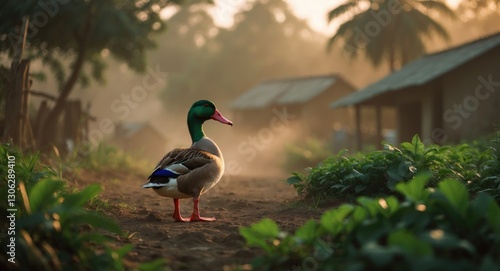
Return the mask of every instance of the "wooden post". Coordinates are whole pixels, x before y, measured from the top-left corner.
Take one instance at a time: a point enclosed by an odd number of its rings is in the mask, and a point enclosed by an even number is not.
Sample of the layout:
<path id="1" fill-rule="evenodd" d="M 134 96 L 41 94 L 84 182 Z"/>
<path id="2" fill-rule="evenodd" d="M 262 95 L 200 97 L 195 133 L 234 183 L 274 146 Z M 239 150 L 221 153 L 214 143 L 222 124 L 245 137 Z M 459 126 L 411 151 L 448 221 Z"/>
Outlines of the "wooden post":
<path id="1" fill-rule="evenodd" d="M 84 113 L 82 132 L 82 141 L 88 138 L 89 134 L 90 124 L 90 120 L 92 119 L 91 114 L 91 103 L 89 100 L 86 105 L 85 114 Z"/>
<path id="2" fill-rule="evenodd" d="M 5 124 L 3 137 L 4 141 L 11 140 L 17 145 L 21 145 L 25 143 L 24 136 L 25 117 L 23 112 L 25 108 L 22 102 L 27 102 L 27 98 L 23 98 L 23 95 L 29 95 L 24 92 L 28 87 L 29 60 L 23 60 L 24 48 L 26 44 L 26 36 L 28 32 L 29 16 L 24 16 L 21 28 L 19 43 L 14 45 L 14 58 L 10 70 L 9 86 L 7 88 L 5 100 Z"/>
<path id="3" fill-rule="evenodd" d="M 27 87 L 27 81 L 29 62 L 28 60 L 22 60 L 25 46 L 29 21 L 29 17 L 25 16 L 23 19 L 20 35 L 19 43 L 14 46 L 14 57 L 11 66 L 11 72 L 9 86 L 6 93 L 5 120 L 5 124 L 3 137 L 4 141 L 11 140 L 17 145 L 22 144 L 23 140 L 21 139 L 23 135 L 23 103 L 23 92 Z"/>
<path id="4" fill-rule="evenodd" d="M 37 117 L 36 115 L 34 131 L 37 140 L 42 136 L 43 130 L 43 124 L 45 121 L 50 111 L 46 100 L 45 100 L 43 101 L 42 101 L 39 107 Z"/>
<path id="5" fill-rule="evenodd" d="M 80 144 L 82 136 L 83 124 L 83 111 L 82 104 L 80 100 L 76 100 L 74 103 L 73 112 L 74 123 L 73 130 L 74 141 L 76 146 Z"/>
<path id="6" fill-rule="evenodd" d="M 361 151 L 362 149 L 362 140 L 361 121 L 361 110 L 360 105 L 355 105 L 355 118 L 356 132 L 355 130 L 356 136 L 356 147 L 358 151 Z"/>
<path id="7" fill-rule="evenodd" d="M 381 107 L 380 105 L 376 105 L 376 137 L 377 149 L 382 149 L 382 145 L 381 144 L 383 139 L 382 136 L 382 131 L 381 112 Z"/>
<path id="8" fill-rule="evenodd" d="M 74 146 L 80 143 L 82 128 L 82 112 L 81 103 L 78 99 L 74 101 L 66 101 L 63 122 L 63 133 L 62 138 L 64 142 L 71 140 Z"/>
<path id="9" fill-rule="evenodd" d="M 30 95 L 29 90 L 31 88 L 32 82 L 29 78 L 29 67 L 30 61 L 26 59 L 21 60 L 22 70 L 22 79 L 21 108 L 20 133 L 20 141 L 19 143 L 22 148 L 25 148 L 29 146 L 33 140 L 31 136 L 30 122 L 29 115 L 29 99 Z"/>

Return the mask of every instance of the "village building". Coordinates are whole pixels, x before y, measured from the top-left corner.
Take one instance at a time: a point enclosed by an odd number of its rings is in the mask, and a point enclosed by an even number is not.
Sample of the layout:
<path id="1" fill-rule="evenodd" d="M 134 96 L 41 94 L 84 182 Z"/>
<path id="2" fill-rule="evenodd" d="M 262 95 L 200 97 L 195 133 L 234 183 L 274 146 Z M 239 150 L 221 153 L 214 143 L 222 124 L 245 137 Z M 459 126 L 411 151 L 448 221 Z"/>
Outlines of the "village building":
<path id="1" fill-rule="evenodd" d="M 330 103 L 356 91 L 354 87 L 339 75 L 324 75 L 318 76 L 277 79 L 262 82 L 247 91 L 233 101 L 231 107 L 234 112 L 234 121 L 238 123 L 245 123 L 246 129 L 253 130 L 273 126 L 274 119 L 279 122 L 280 118 L 285 120 L 285 125 L 294 126 L 300 134 L 306 137 L 313 137 L 323 140 L 336 140 L 340 144 L 347 144 L 350 124 L 353 120 L 352 110 L 348 108 L 340 108 L 336 110 L 331 110 Z"/>
<path id="2" fill-rule="evenodd" d="M 407 64 L 398 71 L 387 76 L 361 90 L 333 102 L 331 107 L 336 110 L 340 108 L 354 108 L 355 116 L 354 129 L 358 135 L 363 121 L 359 113 L 362 108 L 373 108 L 375 112 L 376 133 L 378 139 L 382 139 L 382 128 L 387 120 L 382 117 L 381 109 L 385 107 L 395 108 L 396 112 L 396 132 L 397 142 L 409 141 L 417 133 L 425 142 L 442 144 L 446 143 L 457 143 L 463 140 L 472 140 L 492 133 L 498 128 L 500 112 L 500 33 L 445 50 L 430 54 Z M 362 136 L 357 136 L 357 146 L 358 150 L 365 143 Z"/>

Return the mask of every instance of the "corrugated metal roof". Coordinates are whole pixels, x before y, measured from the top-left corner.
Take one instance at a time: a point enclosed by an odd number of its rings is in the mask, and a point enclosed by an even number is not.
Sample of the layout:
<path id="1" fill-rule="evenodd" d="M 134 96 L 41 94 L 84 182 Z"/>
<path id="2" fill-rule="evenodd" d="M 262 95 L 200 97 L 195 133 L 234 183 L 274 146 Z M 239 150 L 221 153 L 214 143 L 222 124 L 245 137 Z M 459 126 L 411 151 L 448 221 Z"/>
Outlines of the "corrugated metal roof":
<path id="1" fill-rule="evenodd" d="M 334 75 L 328 75 L 324 76 L 285 79 L 266 81 L 259 84 L 235 99 L 231 105 L 232 108 L 239 109 L 253 109 L 262 108 L 274 104 L 287 105 L 285 104 L 305 103 L 320 94 L 334 84 L 338 80 L 338 76 Z"/>
<path id="2" fill-rule="evenodd" d="M 439 77 L 465 63 L 475 58 L 500 45 L 500 33 L 465 44 L 460 46 L 436 53 L 425 56 L 406 65 L 398 71 L 393 73 L 357 92 L 347 96 L 331 104 L 333 108 L 352 105 L 362 102 L 379 95 L 387 92 L 394 91 L 413 86 L 421 85 L 429 82 L 434 79 Z"/>

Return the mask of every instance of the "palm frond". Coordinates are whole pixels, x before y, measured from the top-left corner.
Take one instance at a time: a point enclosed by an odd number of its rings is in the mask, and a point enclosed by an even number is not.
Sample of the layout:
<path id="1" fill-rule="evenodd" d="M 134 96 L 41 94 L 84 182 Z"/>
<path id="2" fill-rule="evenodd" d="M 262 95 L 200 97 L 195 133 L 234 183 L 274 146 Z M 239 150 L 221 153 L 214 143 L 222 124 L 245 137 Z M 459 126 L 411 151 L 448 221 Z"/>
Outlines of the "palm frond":
<path id="1" fill-rule="evenodd" d="M 420 35 L 430 37 L 434 34 L 446 41 L 450 41 L 450 37 L 448 32 L 442 25 L 432 18 L 421 11 L 416 9 L 412 9 L 410 13 L 412 14 L 409 17 L 415 21 L 416 25 L 414 31 Z"/>
<path id="2" fill-rule="evenodd" d="M 348 44 L 357 48 L 361 47 L 354 44 L 357 42 L 353 39 L 357 36 L 356 34 L 360 35 L 359 32 L 363 32 L 363 29 L 366 24 L 367 17 L 368 13 L 360 13 L 355 15 L 352 19 L 340 25 L 337 31 L 333 37 L 329 39 L 328 44 L 329 49 L 338 38 L 342 38 L 345 44 Z M 354 42 L 352 43 L 347 43 L 348 39 Z"/>
<path id="3" fill-rule="evenodd" d="M 421 0 L 423 1 L 418 1 L 417 3 L 422 6 L 426 8 L 424 9 L 431 10 L 436 12 L 441 16 L 445 16 L 451 19 L 457 19 L 457 16 L 453 10 L 445 3 L 440 1 L 432 0 Z"/>
<path id="4" fill-rule="evenodd" d="M 345 40 L 349 34 L 348 33 L 349 31 L 353 31 L 352 30 L 350 27 L 352 20 L 350 21 L 348 21 L 340 25 L 336 33 L 328 40 L 327 49 L 330 50 L 333 45 L 339 38 L 343 38 Z"/>
<path id="5" fill-rule="evenodd" d="M 333 20 L 346 13 L 354 8 L 358 6 L 358 5 L 357 1 L 353 1 L 349 0 L 348 2 L 344 3 L 330 11 L 327 16 L 327 19 L 329 23 Z"/>

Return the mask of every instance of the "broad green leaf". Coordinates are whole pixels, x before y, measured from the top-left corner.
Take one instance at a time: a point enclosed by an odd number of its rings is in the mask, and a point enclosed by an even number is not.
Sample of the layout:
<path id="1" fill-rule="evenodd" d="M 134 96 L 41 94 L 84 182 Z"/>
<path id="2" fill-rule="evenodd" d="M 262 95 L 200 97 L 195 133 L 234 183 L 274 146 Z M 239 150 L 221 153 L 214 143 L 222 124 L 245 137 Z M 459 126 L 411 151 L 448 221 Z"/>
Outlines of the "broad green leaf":
<path id="1" fill-rule="evenodd" d="M 469 242 L 462 240 L 456 235 L 452 232 L 439 229 L 436 229 L 429 231 L 422 235 L 420 239 L 425 241 L 434 246 L 442 248 L 451 249 L 463 248 L 467 250 L 471 253 L 474 253 L 475 249 Z"/>
<path id="2" fill-rule="evenodd" d="M 369 258 L 376 266 L 381 267 L 389 265 L 397 254 L 399 254 L 396 248 L 386 247 L 379 245 L 376 241 L 372 241 L 364 244 L 361 249 L 361 253 Z"/>
<path id="3" fill-rule="evenodd" d="M 430 176 L 430 174 L 420 174 L 416 176 L 411 180 L 405 183 L 398 183 L 396 186 L 396 190 L 404 195 L 408 199 L 415 202 L 425 201 L 428 197 L 430 192 L 425 188 L 426 183 Z"/>
<path id="4" fill-rule="evenodd" d="M 386 173 L 390 180 L 393 181 L 397 182 L 402 180 L 403 178 L 399 171 L 399 168 L 390 168 Z"/>
<path id="5" fill-rule="evenodd" d="M 465 216 L 469 202 L 469 195 L 464 185 L 458 181 L 453 179 L 449 179 L 443 181 L 438 184 L 439 191 L 443 194 L 450 204 L 456 208 L 461 215 Z"/>
<path id="6" fill-rule="evenodd" d="M 80 207 L 82 206 L 89 201 L 95 196 L 102 190 L 101 186 L 97 184 L 93 184 L 86 187 L 81 191 L 68 195 L 66 195 L 64 199 L 63 204 L 69 207 Z"/>
<path id="7" fill-rule="evenodd" d="M 366 219 L 368 214 L 367 210 L 361 206 L 356 206 L 353 212 L 352 211 L 351 219 L 354 221 L 352 222 L 358 223 Z"/>
<path id="8" fill-rule="evenodd" d="M 390 196 L 385 198 L 385 202 L 386 202 L 388 207 L 385 209 L 387 209 L 391 212 L 389 213 L 393 213 L 398 209 L 399 205 L 399 200 L 394 196 Z"/>
<path id="9" fill-rule="evenodd" d="M 489 225 L 494 229 L 500 230 L 500 208 L 493 198 L 489 194 L 480 192 L 475 199 L 472 204 L 476 215 L 482 217 L 486 215 Z"/>
<path id="10" fill-rule="evenodd" d="M 279 228 L 277 224 L 272 220 L 267 217 L 259 222 L 248 227 L 240 227 L 239 231 L 241 235 L 246 239 L 247 245 L 252 246 L 257 246 L 262 248 L 268 253 L 273 253 L 273 248 L 268 242 L 268 240 L 278 238 L 279 232 Z"/>
<path id="11" fill-rule="evenodd" d="M 290 177 L 286 180 L 288 184 L 293 185 L 303 182 L 302 178 L 301 178 L 298 176 L 293 176 L 291 177 Z"/>
<path id="12" fill-rule="evenodd" d="M 419 153 L 423 152 L 424 148 L 425 147 L 423 143 L 418 135 L 419 134 L 415 134 L 412 139 L 412 144 L 414 153 Z"/>
<path id="13" fill-rule="evenodd" d="M 137 268 L 140 271 L 148 271 L 165 270 L 166 260 L 162 258 L 158 258 L 148 262 L 140 264 Z"/>
<path id="14" fill-rule="evenodd" d="M 83 213 L 79 213 L 73 214 L 66 216 L 64 220 L 60 219 L 62 224 L 70 223 L 79 225 L 83 225 L 87 224 L 95 228 L 102 229 L 115 233 L 120 233 L 121 231 L 120 227 L 116 223 L 110 219 L 101 215 L 95 213 L 85 212 Z"/>
<path id="15" fill-rule="evenodd" d="M 340 184 L 336 184 L 330 187 L 333 189 L 341 189 L 346 188 L 346 185 Z"/>
<path id="16" fill-rule="evenodd" d="M 92 231 L 94 232 L 90 232 L 83 234 L 81 234 L 72 238 L 72 242 L 82 244 L 90 242 L 95 243 L 104 243 L 110 241 L 110 237 L 107 235 L 103 235 L 102 232 Z"/>
<path id="17" fill-rule="evenodd" d="M 343 220 L 354 210 L 354 206 L 348 204 L 344 204 L 336 209 L 330 210 L 325 212 L 320 219 L 320 223 L 323 228 L 328 232 L 335 236 L 337 234 L 342 230 L 343 225 Z"/>
<path id="18" fill-rule="evenodd" d="M 499 205 L 494 202 L 492 202 L 487 210 L 488 218 L 488 222 L 490 223 L 491 227 L 497 231 L 497 234 L 500 234 L 500 209 Z"/>
<path id="19" fill-rule="evenodd" d="M 304 224 L 304 225 L 297 229 L 295 233 L 295 237 L 299 238 L 305 242 L 309 242 L 315 240 L 318 236 L 318 224 L 317 222 L 313 220 L 309 220 L 309 221 Z"/>
<path id="20" fill-rule="evenodd" d="M 476 199 L 474 200 L 473 205 L 477 213 L 485 214 L 487 218 L 488 222 L 492 229 L 495 229 L 496 231 L 500 231 L 500 208 L 498 204 L 489 194 L 485 193 L 479 193 Z"/>
<path id="21" fill-rule="evenodd" d="M 366 189 L 367 188 L 366 185 L 357 185 L 355 188 L 355 192 L 358 193 Z"/>
<path id="22" fill-rule="evenodd" d="M 367 210 L 371 216 L 375 216 L 376 214 L 380 212 L 382 207 L 380 206 L 379 201 L 380 200 L 372 198 L 366 197 L 358 197 L 357 200 L 357 202 Z"/>
<path id="23" fill-rule="evenodd" d="M 279 232 L 279 228 L 277 224 L 272 220 L 268 218 L 266 218 L 255 224 L 251 225 L 251 229 L 256 233 L 265 238 L 274 238 L 278 237 Z"/>
<path id="24" fill-rule="evenodd" d="M 55 203 L 56 203 L 55 193 L 60 192 L 64 185 L 63 181 L 49 179 L 45 179 L 40 181 L 33 186 L 28 193 L 29 201 L 32 211 L 34 212 L 47 209 Z"/>
<path id="25" fill-rule="evenodd" d="M 121 257 L 123 257 L 124 256 L 134 248 L 132 244 L 127 244 L 125 245 L 120 248 L 114 251 Z"/>
<path id="26" fill-rule="evenodd" d="M 361 226 L 357 227 L 356 234 L 357 239 L 362 243 L 364 243 L 378 240 L 380 238 L 388 233 L 392 229 L 388 221 L 378 219 L 380 220 L 375 220 L 368 222 L 364 222 Z"/>
<path id="27" fill-rule="evenodd" d="M 353 178 L 358 178 L 364 175 L 364 174 L 359 172 L 358 170 L 354 169 L 352 169 L 351 173 L 344 178 L 348 179 Z"/>
<path id="28" fill-rule="evenodd" d="M 478 271 L 486 271 L 497 270 L 500 264 L 500 261 L 497 259 L 496 261 L 491 258 L 490 256 L 486 256 L 482 261 Z"/>
<path id="29" fill-rule="evenodd" d="M 389 234 L 388 239 L 388 244 L 391 246 L 395 246 L 400 248 L 407 252 L 409 256 L 427 256 L 433 254 L 433 250 L 431 245 L 421 240 L 416 237 L 410 232 L 406 230 L 400 230 Z"/>
<path id="30" fill-rule="evenodd" d="M 324 241 L 320 238 L 318 238 L 315 243 L 314 246 L 314 258 L 319 261 L 323 261 L 330 257 L 334 252 L 334 251 L 330 246 L 329 244 Z"/>

